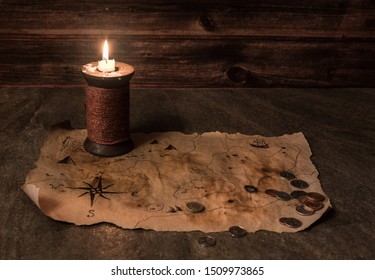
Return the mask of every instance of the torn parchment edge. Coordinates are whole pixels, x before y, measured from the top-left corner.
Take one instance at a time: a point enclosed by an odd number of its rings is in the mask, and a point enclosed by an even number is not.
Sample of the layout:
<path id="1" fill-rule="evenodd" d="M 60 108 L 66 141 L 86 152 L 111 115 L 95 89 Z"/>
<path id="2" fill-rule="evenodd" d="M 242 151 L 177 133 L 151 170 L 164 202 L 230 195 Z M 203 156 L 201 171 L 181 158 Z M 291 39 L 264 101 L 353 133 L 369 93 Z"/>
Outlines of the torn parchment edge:
<path id="1" fill-rule="evenodd" d="M 27 194 L 32 201 L 40 208 L 39 201 L 39 196 L 40 188 L 37 187 L 33 184 L 26 184 L 22 186 L 23 191 Z"/>

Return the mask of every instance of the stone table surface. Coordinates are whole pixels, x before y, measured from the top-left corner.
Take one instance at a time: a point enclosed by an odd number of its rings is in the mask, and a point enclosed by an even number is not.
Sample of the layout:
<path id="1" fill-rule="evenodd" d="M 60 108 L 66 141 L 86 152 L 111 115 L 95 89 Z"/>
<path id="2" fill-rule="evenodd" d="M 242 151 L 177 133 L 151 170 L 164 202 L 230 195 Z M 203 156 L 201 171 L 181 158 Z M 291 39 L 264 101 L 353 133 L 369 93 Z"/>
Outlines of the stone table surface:
<path id="1" fill-rule="evenodd" d="M 0 167 L 1 180 L 0 193 L 0 259 L 375 259 L 375 89 L 131 89 L 130 123 L 132 132 L 180 131 L 186 133 L 214 131 L 269 136 L 276 136 L 302 131 L 309 143 L 313 154 L 311 160 L 320 172 L 319 179 L 325 192 L 331 200 L 334 208 L 308 229 L 297 233 L 276 233 L 264 231 L 248 234 L 242 238 L 233 238 L 226 232 L 210 234 L 218 241 L 214 247 L 206 248 L 200 246 L 196 240 L 205 234 L 198 232 L 161 232 L 141 230 L 126 230 L 104 223 L 92 226 L 78 226 L 53 220 L 44 215 L 20 188 L 27 174 L 37 159 L 47 131 L 53 125 L 68 119 L 75 128 L 85 128 L 84 88 L 0 88 L 0 121 L 1 130 Z"/>

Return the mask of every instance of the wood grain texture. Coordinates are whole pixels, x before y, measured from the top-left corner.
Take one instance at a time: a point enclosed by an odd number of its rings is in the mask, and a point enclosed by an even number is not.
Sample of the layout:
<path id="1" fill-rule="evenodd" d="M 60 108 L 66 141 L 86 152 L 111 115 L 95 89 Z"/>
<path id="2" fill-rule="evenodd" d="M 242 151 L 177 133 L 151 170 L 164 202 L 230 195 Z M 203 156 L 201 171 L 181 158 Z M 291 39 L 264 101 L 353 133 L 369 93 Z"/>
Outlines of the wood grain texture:
<path id="1" fill-rule="evenodd" d="M 375 30 L 375 3 L 371 0 L 321 0 L 279 1 L 275 0 L 231 1 L 227 0 L 213 1 L 155 1 L 151 4 L 144 0 L 134 1 L 70 1 L 43 1 L 39 0 L 23 1 L 2 0 L 0 4 L 0 78 L 0 86 L 18 85 L 81 86 L 83 82 L 79 69 L 82 64 L 100 59 L 101 46 L 103 38 L 109 38 L 111 45 L 111 57 L 133 65 L 137 71 L 131 83 L 138 87 L 225 87 L 316 86 L 320 87 L 335 86 L 375 86 L 374 74 Z"/>
<path id="2" fill-rule="evenodd" d="M 289 0 L 282 1 L 276 0 L 245 0 L 231 1 L 227 0 L 205 1 L 160 1 L 130 1 L 113 0 L 109 1 L 96 0 L 90 1 L 43 1 L 39 0 L 23 1 L 5 0 L 0 3 L 0 23 L 2 35 L 7 32 L 19 35 L 50 34 L 73 34 L 97 36 L 150 35 L 154 36 L 169 35 L 187 35 L 191 36 L 213 34 L 217 36 L 280 36 L 284 37 L 375 38 L 374 29 L 374 2 L 370 0 L 305 0 L 301 1 Z"/>

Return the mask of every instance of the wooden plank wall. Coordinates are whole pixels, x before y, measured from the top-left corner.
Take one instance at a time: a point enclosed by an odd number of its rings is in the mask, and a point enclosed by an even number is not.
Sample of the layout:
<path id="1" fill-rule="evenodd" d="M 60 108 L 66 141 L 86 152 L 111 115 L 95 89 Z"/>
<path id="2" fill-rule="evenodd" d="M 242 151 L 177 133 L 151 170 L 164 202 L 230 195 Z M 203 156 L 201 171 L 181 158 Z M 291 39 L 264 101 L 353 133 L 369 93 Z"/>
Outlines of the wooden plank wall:
<path id="1" fill-rule="evenodd" d="M 80 74 L 80 65 L 100 59 L 103 39 L 108 37 L 110 44 L 111 58 L 131 64 L 137 69 L 131 85 L 139 87 L 375 87 L 375 0 L 227 0 L 185 0 L 179 1 L 157 0 L 153 1 L 139 0 L 87 0 L 83 1 L 69 0 L 0 0 L 0 86 L 82 86 L 84 82 Z"/>

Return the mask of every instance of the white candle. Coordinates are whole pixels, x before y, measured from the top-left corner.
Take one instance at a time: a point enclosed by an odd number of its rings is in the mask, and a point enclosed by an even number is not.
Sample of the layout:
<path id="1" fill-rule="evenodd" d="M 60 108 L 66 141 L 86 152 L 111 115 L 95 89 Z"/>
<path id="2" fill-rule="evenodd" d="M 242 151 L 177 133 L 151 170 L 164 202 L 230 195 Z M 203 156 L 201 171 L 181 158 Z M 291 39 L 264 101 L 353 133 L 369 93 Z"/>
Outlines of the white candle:
<path id="1" fill-rule="evenodd" d="M 114 59 L 110 60 L 109 58 L 108 51 L 108 45 L 107 40 L 105 40 L 103 48 L 103 53 L 102 60 L 98 61 L 98 70 L 102 72 L 111 72 L 115 71 L 115 61 Z"/>

